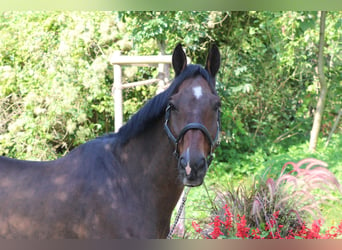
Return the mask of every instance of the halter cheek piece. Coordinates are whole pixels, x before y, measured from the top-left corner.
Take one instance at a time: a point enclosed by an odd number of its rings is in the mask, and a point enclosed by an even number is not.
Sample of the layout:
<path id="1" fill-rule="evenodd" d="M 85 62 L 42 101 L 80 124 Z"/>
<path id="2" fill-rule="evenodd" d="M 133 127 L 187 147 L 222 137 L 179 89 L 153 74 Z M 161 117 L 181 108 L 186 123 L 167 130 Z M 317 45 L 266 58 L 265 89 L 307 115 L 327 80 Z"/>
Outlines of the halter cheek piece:
<path id="1" fill-rule="evenodd" d="M 172 107 L 171 105 L 168 105 L 166 109 L 165 118 L 164 128 L 166 132 L 169 139 L 174 143 L 175 147 L 175 149 L 174 154 L 177 159 L 179 159 L 179 155 L 178 144 L 179 142 L 183 137 L 187 131 L 192 130 L 199 130 L 205 135 L 208 140 L 210 144 L 210 152 L 207 159 L 208 165 L 209 166 L 213 158 L 213 149 L 219 144 L 220 122 L 220 113 L 218 114 L 217 127 L 216 135 L 214 139 L 213 140 L 208 130 L 203 124 L 199 123 L 188 123 L 180 132 L 177 138 L 174 136 L 169 127 L 168 124 Z"/>

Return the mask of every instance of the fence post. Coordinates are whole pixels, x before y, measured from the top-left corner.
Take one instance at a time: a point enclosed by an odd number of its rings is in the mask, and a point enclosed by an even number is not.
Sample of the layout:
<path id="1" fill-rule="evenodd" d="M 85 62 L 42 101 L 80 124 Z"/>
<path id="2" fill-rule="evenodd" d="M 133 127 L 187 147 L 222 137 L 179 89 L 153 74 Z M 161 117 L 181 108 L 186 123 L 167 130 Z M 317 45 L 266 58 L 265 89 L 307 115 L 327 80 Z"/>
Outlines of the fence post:
<path id="1" fill-rule="evenodd" d="M 161 93 L 164 90 L 165 84 L 164 80 L 165 76 L 164 64 L 160 63 L 158 65 L 158 74 L 157 78 L 160 79 L 158 83 L 157 92 L 157 94 Z"/>
<path id="2" fill-rule="evenodd" d="M 122 96 L 122 73 L 121 66 L 118 64 L 114 64 L 113 67 L 114 79 L 113 88 L 114 106 L 115 122 L 114 126 L 115 128 L 115 132 L 117 132 L 122 125 L 123 123 Z M 121 53 L 120 51 L 116 51 L 115 50 L 114 55 L 119 57 Z"/>
<path id="3" fill-rule="evenodd" d="M 131 87 L 154 83 L 156 79 L 154 79 L 143 81 L 137 82 L 136 86 L 134 83 L 122 84 L 122 70 L 121 65 L 130 65 L 147 66 L 145 65 L 155 66 L 157 63 L 158 69 L 158 88 L 157 93 L 162 92 L 165 88 L 167 82 L 168 84 L 170 77 L 170 66 L 172 63 L 172 55 L 146 56 L 121 56 L 121 51 L 114 51 L 109 60 L 113 66 L 114 76 L 114 80 L 112 89 L 112 93 L 114 101 L 114 117 L 115 115 L 114 128 L 115 132 L 117 132 L 123 124 L 123 101 L 122 92 L 123 88 L 127 87 Z M 190 58 L 186 57 L 189 64 L 191 62 Z"/>

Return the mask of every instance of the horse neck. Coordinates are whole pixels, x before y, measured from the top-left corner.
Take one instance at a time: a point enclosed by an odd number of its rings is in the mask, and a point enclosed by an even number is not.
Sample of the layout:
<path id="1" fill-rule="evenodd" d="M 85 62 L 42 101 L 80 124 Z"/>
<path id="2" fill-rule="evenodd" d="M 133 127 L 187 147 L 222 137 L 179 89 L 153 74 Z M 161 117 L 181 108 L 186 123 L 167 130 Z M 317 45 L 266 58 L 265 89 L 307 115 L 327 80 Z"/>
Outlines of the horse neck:
<path id="1" fill-rule="evenodd" d="M 150 127 L 143 133 L 136 137 L 131 139 L 124 147 L 122 147 L 119 153 L 123 167 L 127 170 L 127 173 L 131 181 L 132 185 L 136 187 L 137 194 L 141 194 L 141 198 L 146 197 L 159 211 L 170 215 L 178 200 L 183 189 L 183 185 L 178 177 L 177 161 L 173 154 L 174 147 L 170 142 L 163 128 L 163 120 L 161 119 Z"/>

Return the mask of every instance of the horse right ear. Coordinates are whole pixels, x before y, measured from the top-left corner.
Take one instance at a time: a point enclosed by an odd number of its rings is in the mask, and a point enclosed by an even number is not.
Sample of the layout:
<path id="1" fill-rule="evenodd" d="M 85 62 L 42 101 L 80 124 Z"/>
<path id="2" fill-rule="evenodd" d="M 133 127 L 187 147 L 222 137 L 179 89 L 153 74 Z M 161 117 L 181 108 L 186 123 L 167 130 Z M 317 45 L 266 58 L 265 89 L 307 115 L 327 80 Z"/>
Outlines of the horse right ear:
<path id="1" fill-rule="evenodd" d="M 218 48 L 214 43 L 210 48 L 205 68 L 211 75 L 213 77 L 215 77 L 219 69 L 220 65 L 220 53 Z"/>
<path id="2" fill-rule="evenodd" d="M 177 76 L 186 68 L 187 64 L 187 60 L 186 56 L 184 52 L 181 44 L 178 44 L 175 48 L 172 57 L 172 65 L 175 72 L 176 77 Z"/>

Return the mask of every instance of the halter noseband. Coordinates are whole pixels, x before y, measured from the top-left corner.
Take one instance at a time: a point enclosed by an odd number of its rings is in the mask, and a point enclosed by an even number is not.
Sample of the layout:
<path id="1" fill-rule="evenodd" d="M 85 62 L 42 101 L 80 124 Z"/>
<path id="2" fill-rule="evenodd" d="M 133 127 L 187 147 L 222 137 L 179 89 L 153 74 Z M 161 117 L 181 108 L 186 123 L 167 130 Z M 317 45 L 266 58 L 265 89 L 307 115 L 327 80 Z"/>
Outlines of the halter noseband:
<path id="1" fill-rule="evenodd" d="M 187 131 L 196 129 L 201 131 L 206 137 L 208 140 L 210 144 L 210 153 L 207 160 L 209 166 L 213 158 L 212 153 L 213 155 L 213 149 L 219 144 L 220 122 L 220 114 L 219 112 L 217 123 L 217 130 L 215 138 L 213 140 L 208 130 L 203 124 L 199 123 L 188 123 L 180 132 L 177 138 L 174 136 L 170 129 L 168 125 L 168 122 L 170 117 L 171 109 L 171 105 L 168 105 L 166 109 L 165 118 L 164 128 L 166 132 L 169 139 L 174 143 L 175 147 L 174 155 L 175 155 L 177 159 L 179 159 L 179 155 L 178 144 L 179 142 L 183 137 Z"/>

